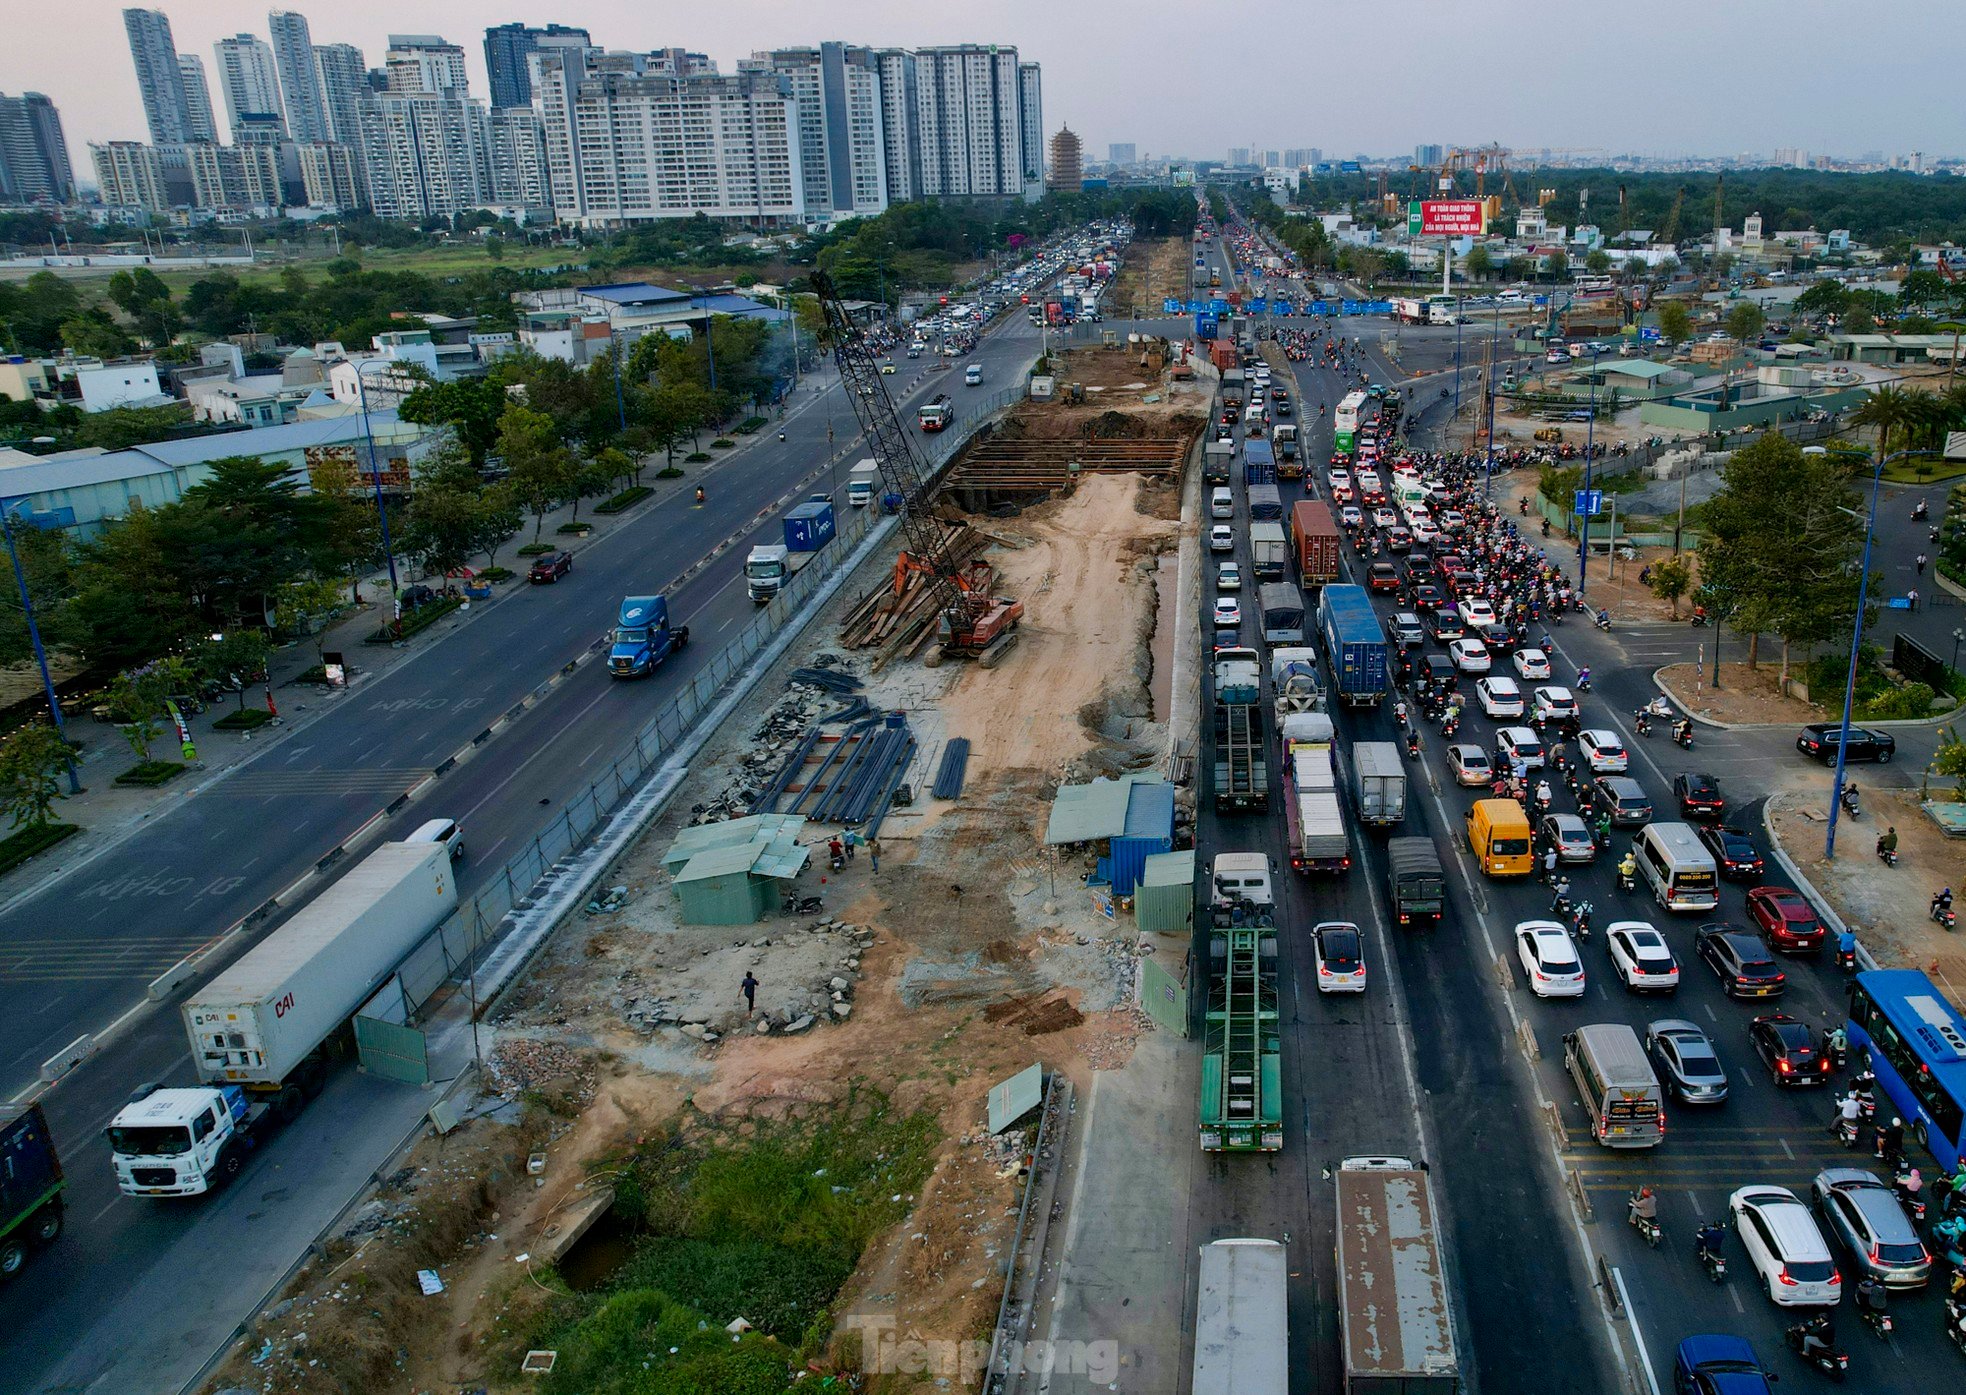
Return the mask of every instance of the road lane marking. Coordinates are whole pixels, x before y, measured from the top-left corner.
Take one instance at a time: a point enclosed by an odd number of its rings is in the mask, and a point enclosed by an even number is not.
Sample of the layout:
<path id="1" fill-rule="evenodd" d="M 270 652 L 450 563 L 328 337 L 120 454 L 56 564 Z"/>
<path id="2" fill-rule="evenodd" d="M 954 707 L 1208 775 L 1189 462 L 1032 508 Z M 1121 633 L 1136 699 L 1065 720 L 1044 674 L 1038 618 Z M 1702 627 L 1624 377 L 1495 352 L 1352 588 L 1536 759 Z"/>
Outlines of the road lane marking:
<path id="1" fill-rule="evenodd" d="M 481 809 L 534 761 L 551 748 L 553 743 L 550 739 L 522 761 L 458 819 L 459 823 L 466 823 Z M 610 695 L 610 688 L 604 688 L 591 701 L 563 722 L 561 730 L 573 729 L 586 714 Z"/>

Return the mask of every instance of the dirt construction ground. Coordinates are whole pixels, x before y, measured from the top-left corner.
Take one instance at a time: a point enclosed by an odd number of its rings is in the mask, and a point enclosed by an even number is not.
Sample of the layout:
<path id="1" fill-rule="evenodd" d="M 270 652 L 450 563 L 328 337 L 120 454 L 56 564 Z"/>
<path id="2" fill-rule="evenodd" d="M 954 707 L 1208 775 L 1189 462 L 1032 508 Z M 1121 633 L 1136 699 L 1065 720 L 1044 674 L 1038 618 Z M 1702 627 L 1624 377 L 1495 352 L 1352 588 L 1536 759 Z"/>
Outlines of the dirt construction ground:
<path id="1" fill-rule="evenodd" d="M 990 1086 L 1036 1061 L 1088 1085 L 1091 1071 L 1124 1064 L 1145 1023 L 1129 1002 L 1140 949 L 1090 903 L 1077 861 L 1052 862 L 1041 842 L 1050 796 L 1060 781 L 1161 764 L 1167 740 L 1149 705 L 1157 553 L 1176 545 L 1179 484 L 1095 474 L 1069 494 L 992 523 L 999 591 L 1025 601 L 1020 641 L 994 670 L 898 660 L 880 672 L 830 644 L 851 604 L 892 570 L 893 550 L 877 550 L 703 753 L 665 814 L 604 879 L 605 896 L 562 927 L 527 981 L 489 1024 L 488 1053 L 507 1104 L 414 1151 L 386 1199 L 362 1211 L 210 1387 L 273 1392 L 521 1390 L 511 1339 L 538 1285 L 534 1272 L 588 1207 L 588 1163 L 678 1117 L 798 1116 L 827 1109 L 863 1084 L 887 1094 L 901 1111 L 931 1110 L 944 1133 L 935 1168 L 907 1220 L 867 1251 L 837 1310 L 954 1343 L 989 1337 L 1001 1288 L 1000 1260 L 1016 1218 L 1019 1145 L 985 1137 L 984 1097 Z M 769 718 L 823 712 L 837 705 L 829 693 L 788 694 L 787 672 L 826 659 L 865 678 L 870 703 L 905 712 L 920 749 L 907 775 L 916 797 L 885 821 L 878 873 L 866 849 L 838 875 L 826 868 L 827 827 L 808 824 L 800 837 L 817 855 L 798 885 L 825 897 L 818 914 L 738 926 L 684 925 L 659 859 L 694 812 L 758 787 L 790 749 Z M 951 802 L 927 794 L 944 744 L 958 735 L 973 742 L 964 790 Z M 930 1374 L 882 1377 L 870 1388 L 899 1391 L 946 1389 Z M 759 980 L 755 1009 L 747 1009 L 738 984 L 748 971 Z M 445 1291 L 425 1298 L 414 1275 L 432 1269 Z M 530 1177 L 525 1158 L 544 1151 L 544 1172 Z"/>
<path id="2" fill-rule="evenodd" d="M 1158 316 L 1161 302 L 1168 297 L 1187 297 L 1191 245 L 1185 237 L 1138 239 L 1128 248 L 1127 255 L 1106 299 L 1109 316 L 1132 315 L 1144 308 L 1149 317 Z"/>

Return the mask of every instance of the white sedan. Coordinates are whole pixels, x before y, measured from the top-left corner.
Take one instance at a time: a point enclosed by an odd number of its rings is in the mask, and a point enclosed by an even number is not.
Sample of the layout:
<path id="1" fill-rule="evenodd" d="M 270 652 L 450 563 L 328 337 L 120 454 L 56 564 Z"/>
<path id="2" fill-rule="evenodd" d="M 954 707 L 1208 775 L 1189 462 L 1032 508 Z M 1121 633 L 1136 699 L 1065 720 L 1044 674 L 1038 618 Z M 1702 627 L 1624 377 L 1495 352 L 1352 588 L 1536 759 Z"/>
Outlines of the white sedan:
<path id="1" fill-rule="evenodd" d="M 1352 485 L 1352 478 L 1350 472 L 1344 469 L 1331 469 L 1328 474 L 1328 485 L 1335 490 L 1341 487 L 1350 489 Z"/>
<path id="2" fill-rule="evenodd" d="M 1372 516 L 1373 525 L 1380 529 L 1390 529 L 1399 525 L 1399 520 L 1392 508 L 1381 506 L 1374 509 Z"/>
<path id="3" fill-rule="evenodd" d="M 1555 921 L 1533 920 L 1519 923 L 1515 931 L 1518 955 L 1532 991 L 1539 997 L 1582 997 L 1586 990 L 1586 973 L 1571 935 L 1565 927 Z"/>
<path id="4" fill-rule="evenodd" d="M 1627 772 L 1629 765 L 1628 752 L 1616 732 L 1602 729 L 1586 729 L 1578 735 L 1579 749 L 1593 774 L 1621 774 Z"/>
<path id="5" fill-rule="evenodd" d="M 1680 967 L 1661 933 L 1649 923 L 1640 921 L 1618 921 L 1607 927 L 1606 940 L 1614 969 L 1627 989 L 1633 992 L 1673 992 L 1679 984 Z"/>
<path id="6" fill-rule="evenodd" d="M 1237 597 L 1224 595 L 1216 598 L 1213 609 L 1213 623 L 1219 627 L 1234 627 L 1240 625 L 1242 618 L 1240 602 Z"/>
<path id="7" fill-rule="evenodd" d="M 1454 640 L 1448 647 L 1453 662 L 1461 672 L 1471 674 L 1486 674 L 1491 666 L 1490 655 L 1485 645 L 1478 639 L 1464 637 Z"/>
<path id="8" fill-rule="evenodd" d="M 1578 707 L 1575 697 L 1567 687 L 1557 686 L 1539 686 L 1533 690 L 1534 720 L 1538 725 L 1554 721 L 1574 720 L 1578 715 Z"/>
<path id="9" fill-rule="evenodd" d="M 1346 504 L 1341 506 L 1339 520 L 1341 527 L 1354 528 L 1362 526 L 1362 512 L 1356 504 Z"/>
<path id="10" fill-rule="evenodd" d="M 1522 691 L 1513 679 L 1497 675 L 1490 675 L 1479 680 L 1476 685 L 1476 693 L 1485 714 L 1493 720 L 1508 717 L 1521 718 L 1524 712 Z"/>
<path id="11" fill-rule="evenodd" d="M 1495 624 L 1497 618 L 1492 604 L 1484 598 L 1472 597 L 1460 601 L 1458 607 L 1465 622 L 1470 628 L 1486 628 Z"/>
<path id="12" fill-rule="evenodd" d="M 1235 544 L 1235 536 L 1232 526 L 1225 524 L 1218 524 L 1211 527 L 1209 545 L 1212 552 L 1224 552 L 1233 551 Z"/>
<path id="13" fill-rule="evenodd" d="M 1543 650 L 1536 648 L 1524 648 L 1516 651 L 1513 656 L 1513 663 L 1520 677 L 1529 681 L 1548 680 L 1552 672 L 1549 657 Z"/>
<path id="14" fill-rule="evenodd" d="M 1366 971 L 1362 954 L 1362 936 L 1358 926 L 1348 922 L 1323 922 L 1314 927 L 1312 936 L 1316 963 L 1316 979 L 1318 991 L 1327 993 L 1344 992 L 1364 992 L 1366 988 Z"/>

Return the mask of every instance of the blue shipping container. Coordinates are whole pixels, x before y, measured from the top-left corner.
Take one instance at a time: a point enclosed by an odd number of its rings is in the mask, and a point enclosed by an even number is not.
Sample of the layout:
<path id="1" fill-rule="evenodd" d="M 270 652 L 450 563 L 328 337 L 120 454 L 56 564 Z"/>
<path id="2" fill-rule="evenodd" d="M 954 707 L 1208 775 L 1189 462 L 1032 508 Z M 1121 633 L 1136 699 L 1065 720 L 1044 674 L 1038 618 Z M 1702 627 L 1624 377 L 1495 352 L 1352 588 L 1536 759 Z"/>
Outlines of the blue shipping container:
<path id="1" fill-rule="evenodd" d="M 835 533 L 835 521 L 833 508 L 830 502 L 807 502 L 796 507 L 787 514 L 784 520 L 784 544 L 793 551 L 804 552 L 817 551 L 832 539 Z"/>
<path id="2" fill-rule="evenodd" d="M 1382 699 L 1388 683 L 1387 649 L 1383 630 L 1365 590 L 1357 585 L 1325 585 L 1319 601 L 1320 622 L 1337 693 L 1347 705 L 1377 705 Z"/>

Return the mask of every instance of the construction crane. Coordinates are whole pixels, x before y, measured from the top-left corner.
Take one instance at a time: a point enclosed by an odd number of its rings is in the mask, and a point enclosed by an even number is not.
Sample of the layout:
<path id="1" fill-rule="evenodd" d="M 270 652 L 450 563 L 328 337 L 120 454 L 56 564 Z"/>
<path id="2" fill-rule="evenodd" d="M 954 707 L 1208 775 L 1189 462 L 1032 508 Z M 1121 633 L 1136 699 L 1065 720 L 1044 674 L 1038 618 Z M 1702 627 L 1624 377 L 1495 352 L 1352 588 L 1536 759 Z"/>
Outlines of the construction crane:
<path id="1" fill-rule="evenodd" d="M 992 668 L 1016 642 L 1024 608 L 1021 601 L 993 594 L 994 568 L 980 560 L 959 567 L 950 556 L 947 532 L 927 507 L 932 480 L 885 387 L 877 356 L 849 314 L 829 274 L 816 270 L 810 278 L 826 318 L 843 384 L 882 479 L 885 493 L 900 498 L 898 514 L 908 548 L 896 569 L 895 585 L 901 588 L 907 571 L 922 572 L 930 588 L 940 644 L 927 661 L 933 666 L 945 658 L 974 658 L 982 668 Z"/>
<path id="2" fill-rule="evenodd" d="M 1663 243 L 1669 247 L 1676 247 L 1676 238 L 1682 209 L 1686 194 L 1686 187 L 1683 185 L 1678 188 L 1662 237 Z"/>

